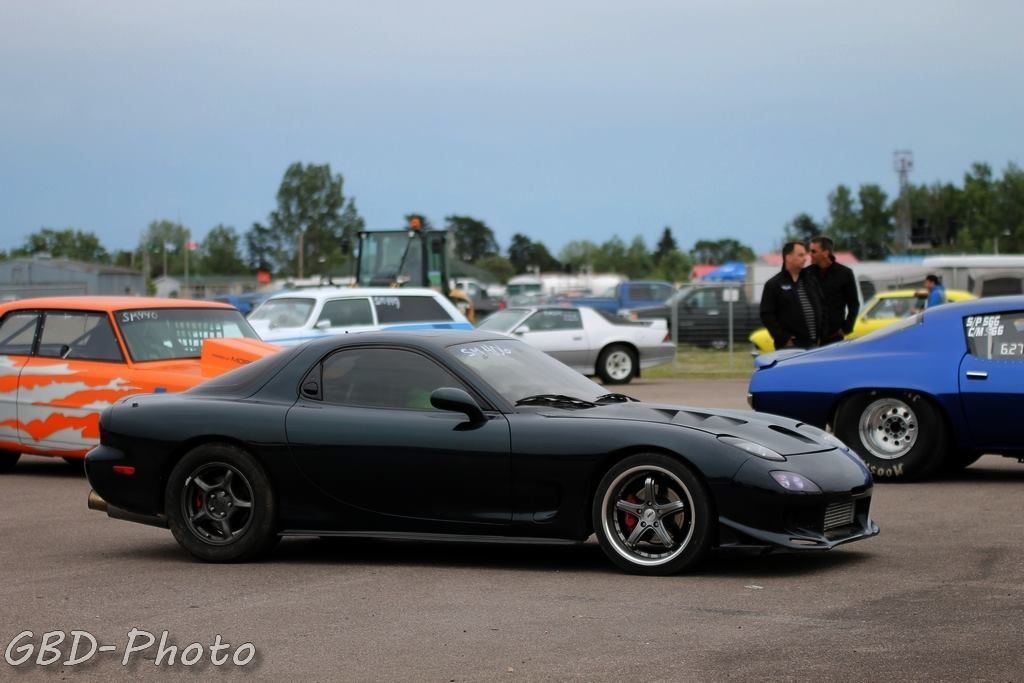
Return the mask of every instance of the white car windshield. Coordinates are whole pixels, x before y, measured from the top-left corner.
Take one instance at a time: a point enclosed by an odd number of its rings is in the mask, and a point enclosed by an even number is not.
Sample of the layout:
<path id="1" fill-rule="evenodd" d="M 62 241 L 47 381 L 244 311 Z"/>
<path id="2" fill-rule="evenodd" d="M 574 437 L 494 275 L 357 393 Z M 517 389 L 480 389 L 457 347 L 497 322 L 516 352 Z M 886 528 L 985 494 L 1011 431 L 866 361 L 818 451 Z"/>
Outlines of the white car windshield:
<path id="1" fill-rule="evenodd" d="M 311 298 L 289 297 L 272 298 L 264 302 L 249 315 L 249 319 L 255 321 L 265 321 L 270 328 L 289 327 L 302 327 L 307 323 L 315 306 L 315 300 Z"/>
<path id="2" fill-rule="evenodd" d="M 510 332 L 525 316 L 528 310 L 524 309 L 507 309 L 493 313 L 485 319 L 478 325 L 478 329 L 491 331 L 504 332 Z"/>

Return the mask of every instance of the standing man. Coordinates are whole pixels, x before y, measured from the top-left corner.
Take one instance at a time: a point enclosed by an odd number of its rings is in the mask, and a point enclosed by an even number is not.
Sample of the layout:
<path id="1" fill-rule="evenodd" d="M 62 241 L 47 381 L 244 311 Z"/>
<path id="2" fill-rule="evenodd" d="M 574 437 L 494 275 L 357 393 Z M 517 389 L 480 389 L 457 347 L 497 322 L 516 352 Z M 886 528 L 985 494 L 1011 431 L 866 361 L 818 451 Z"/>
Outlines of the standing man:
<path id="1" fill-rule="evenodd" d="M 946 299 L 945 290 L 940 278 L 934 274 L 928 274 L 925 279 L 924 285 L 928 293 L 925 309 L 946 303 Z"/>
<path id="2" fill-rule="evenodd" d="M 849 267 L 836 262 L 833 240 L 824 236 L 816 236 L 810 242 L 809 252 L 812 264 L 807 268 L 814 273 L 822 291 L 824 302 L 824 320 L 822 345 L 842 341 L 844 337 L 852 332 L 860 308 L 856 282 L 853 272 Z"/>
<path id="3" fill-rule="evenodd" d="M 809 348 L 820 345 L 824 323 L 824 301 L 818 281 L 805 267 L 808 251 L 802 242 L 787 242 L 782 249 L 783 269 L 765 283 L 760 306 L 761 320 L 773 338 L 776 350 L 787 347 Z"/>

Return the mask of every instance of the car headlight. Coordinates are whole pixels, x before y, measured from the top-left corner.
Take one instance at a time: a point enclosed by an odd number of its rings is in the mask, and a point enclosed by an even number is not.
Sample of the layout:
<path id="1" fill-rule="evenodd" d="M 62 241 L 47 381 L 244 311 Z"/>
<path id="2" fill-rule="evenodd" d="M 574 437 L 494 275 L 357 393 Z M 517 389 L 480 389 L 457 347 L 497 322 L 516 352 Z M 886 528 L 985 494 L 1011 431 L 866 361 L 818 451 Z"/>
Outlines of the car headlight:
<path id="1" fill-rule="evenodd" d="M 722 442 L 742 450 L 748 453 L 764 459 L 775 461 L 784 462 L 785 458 L 777 452 L 762 445 L 753 442 L 738 438 L 729 436 L 719 436 L 718 439 Z"/>
<path id="2" fill-rule="evenodd" d="M 785 490 L 796 493 L 821 493 L 820 489 L 814 482 L 799 474 L 786 471 L 771 471 L 770 476 Z"/>

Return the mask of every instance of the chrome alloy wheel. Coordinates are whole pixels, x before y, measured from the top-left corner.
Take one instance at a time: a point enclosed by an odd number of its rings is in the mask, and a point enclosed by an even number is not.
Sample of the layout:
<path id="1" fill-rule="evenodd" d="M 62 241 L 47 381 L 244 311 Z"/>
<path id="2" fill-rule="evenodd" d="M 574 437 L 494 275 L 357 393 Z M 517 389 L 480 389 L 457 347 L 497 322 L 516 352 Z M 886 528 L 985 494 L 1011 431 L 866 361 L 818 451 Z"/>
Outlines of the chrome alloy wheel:
<path id="1" fill-rule="evenodd" d="M 671 561 L 683 552 L 692 538 L 694 527 L 693 500 L 687 487 L 677 476 L 668 470 L 654 465 L 642 465 L 623 471 L 607 488 L 602 503 L 602 521 L 604 533 L 618 554 L 633 564 L 645 566 L 657 566 Z"/>
<path id="2" fill-rule="evenodd" d="M 918 419 L 912 407 L 902 400 L 890 397 L 886 397 L 874 401 L 865 407 L 859 420 L 859 433 L 864 447 L 875 457 L 886 460 L 894 460 L 905 456 L 914 446 L 918 438 Z"/>
<path id="3" fill-rule="evenodd" d="M 191 473 L 185 481 L 181 498 L 183 517 L 190 532 L 207 544 L 225 545 L 234 541 L 248 529 L 252 519 L 253 492 L 251 484 L 241 472 L 233 466 L 222 462 L 205 463 Z"/>
<path id="4" fill-rule="evenodd" d="M 605 370 L 609 377 L 617 381 L 625 380 L 633 375 L 633 360 L 631 354 L 621 349 L 610 352 L 605 360 Z"/>

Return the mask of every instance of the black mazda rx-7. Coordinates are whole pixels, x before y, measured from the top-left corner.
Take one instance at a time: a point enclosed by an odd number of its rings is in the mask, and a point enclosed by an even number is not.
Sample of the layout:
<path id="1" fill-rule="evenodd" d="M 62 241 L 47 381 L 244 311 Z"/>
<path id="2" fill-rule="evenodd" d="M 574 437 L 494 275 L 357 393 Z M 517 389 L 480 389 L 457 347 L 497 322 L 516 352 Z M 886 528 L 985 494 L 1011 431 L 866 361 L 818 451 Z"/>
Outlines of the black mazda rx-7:
<path id="1" fill-rule="evenodd" d="M 594 533 L 607 556 L 622 569 L 634 573 L 669 574 L 691 566 L 712 548 L 822 550 L 879 533 L 870 516 L 872 478 L 859 457 L 826 431 L 785 418 L 744 411 L 700 409 L 640 402 L 606 389 L 521 341 L 477 332 L 366 332 L 327 338 L 291 348 L 181 393 L 133 396 L 108 408 L 101 417 L 101 443 L 86 458 L 91 508 L 104 510 L 112 517 L 169 527 L 177 541 L 197 558 L 209 561 L 243 561 L 267 553 L 281 536 L 295 535 L 580 543 Z"/>

